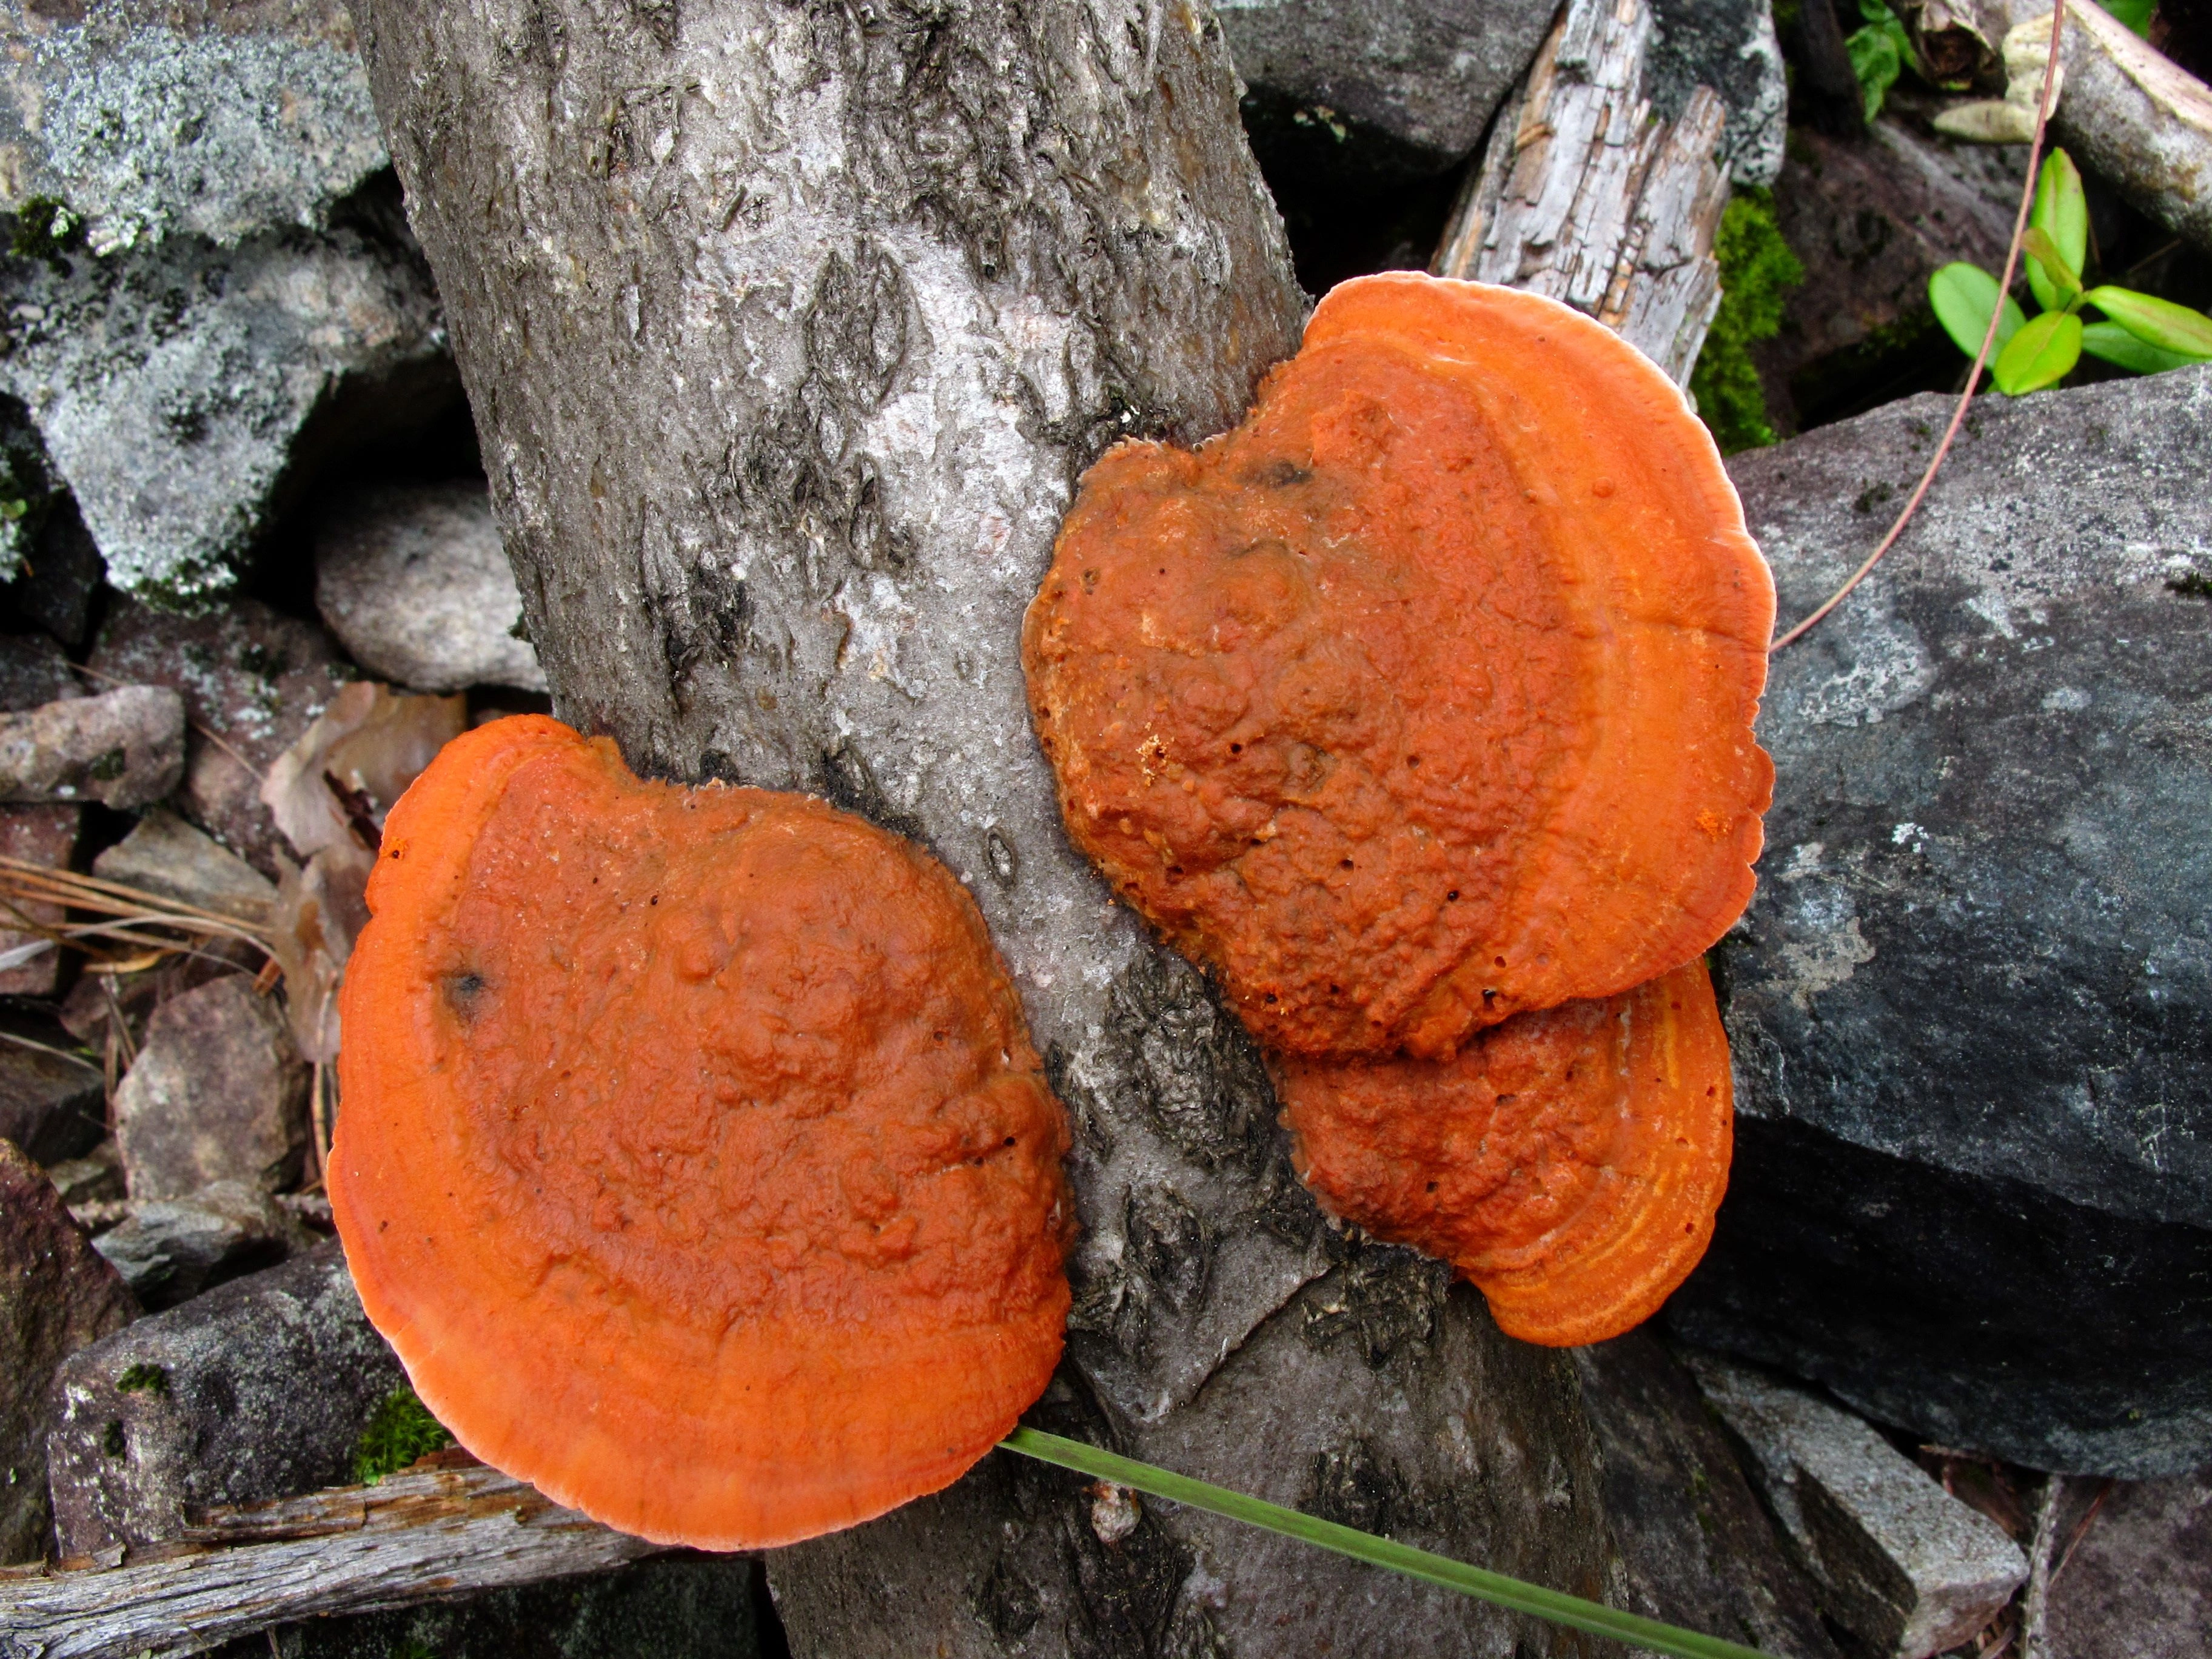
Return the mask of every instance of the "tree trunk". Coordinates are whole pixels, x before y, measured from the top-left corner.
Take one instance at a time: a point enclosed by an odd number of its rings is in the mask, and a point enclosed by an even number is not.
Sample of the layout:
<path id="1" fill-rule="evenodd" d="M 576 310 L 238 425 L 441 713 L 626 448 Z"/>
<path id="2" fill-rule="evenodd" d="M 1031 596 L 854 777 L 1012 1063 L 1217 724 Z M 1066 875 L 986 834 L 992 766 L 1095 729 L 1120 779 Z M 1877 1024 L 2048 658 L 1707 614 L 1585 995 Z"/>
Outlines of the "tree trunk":
<path id="1" fill-rule="evenodd" d="M 1563 1359 L 1498 1338 L 1474 1298 L 1405 1253 L 1358 1248 L 1329 1228 L 1291 1177 L 1257 1054 L 1188 965 L 1155 944 L 1070 848 L 1024 705 L 1018 629 L 1080 471 L 1125 434 L 1199 441 L 1240 418 L 1260 373 L 1294 349 L 1303 313 L 1278 221 L 1246 151 L 1218 25 L 1202 0 L 477 0 L 464 7 L 368 0 L 356 12 L 387 137 L 445 301 L 528 623 L 565 720 L 614 736 L 641 773 L 811 790 L 928 844 L 981 904 L 1077 1133 L 1071 1167 L 1080 1215 L 1069 1357 L 1040 1419 L 1288 1500 L 1361 1514 L 1417 1541 L 1592 1593 L 1608 1581 L 1591 1444 Z M 1548 1637 L 1436 1591 L 1386 1583 L 1179 1511 L 1097 1524 L 1075 1478 L 1010 1468 L 996 1454 L 974 1478 L 871 1527 L 770 1558 L 799 1654 L 1279 1652 L 1279 1617 L 1367 1620 L 1396 1652 L 1549 1650 Z"/>

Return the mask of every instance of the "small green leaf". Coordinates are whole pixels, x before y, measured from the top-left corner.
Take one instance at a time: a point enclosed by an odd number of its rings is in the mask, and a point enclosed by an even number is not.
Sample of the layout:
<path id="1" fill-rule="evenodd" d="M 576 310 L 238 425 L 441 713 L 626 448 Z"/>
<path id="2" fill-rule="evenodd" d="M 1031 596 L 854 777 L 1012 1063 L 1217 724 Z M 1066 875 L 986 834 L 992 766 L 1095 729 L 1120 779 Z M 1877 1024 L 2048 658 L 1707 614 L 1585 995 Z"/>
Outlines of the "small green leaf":
<path id="1" fill-rule="evenodd" d="M 2063 258 L 2050 235 L 2039 229 L 2031 228 L 2023 234 L 2022 247 L 2027 257 L 2027 273 L 2032 289 L 2044 310 L 2073 310 L 2080 304 L 2082 291 L 2079 276 Z"/>
<path id="2" fill-rule="evenodd" d="M 2053 149 L 2039 170 L 2030 220 L 2031 229 L 2046 234 L 2078 291 L 2087 254 L 2088 223 L 2085 196 L 2079 171 L 2063 149 Z M 2053 295 L 2065 286 L 2045 258 L 2043 270 L 2031 262 L 2027 272 L 2031 290 L 2042 309 L 2060 309 L 2066 301 Z"/>
<path id="3" fill-rule="evenodd" d="M 2086 293 L 2084 302 L 2095 307 L 2137 338 L 2160 349 L 2179 354 L 2192 361 L 2212 360 L 2212 318 L 2186 307 L 2116 286 L 2102 285 Z"/>
<path id="4" fill-rule="evenodd" d="M 2150 23 L 2157 9 L 2157 0 L 2101 0 L 2101 8 L 2139 36 L 2147 36 Z"/>
<path id="5" fill-rule="evenodd" d="M 2138 338 L 2114 322 L 2100 321 L 2087 325 L 2083 330 L 2082 351 L 2136 374 L 2154 374 L 2190 365 L 2197 359 L 2161 349 Z"/>
<path id="6" fill-rule="evenodd" d="M 1944 265 L 1931 276 L 1929 285 L 1930 304 L 1948 337 L 1971 359 L 1980 351 L 1999 293 L 1996 278 L 1977 266 L 1961 262 Z M 1995 345 L 2001 351 L 2027 319 L 2018 302 L 2005 295 Z"/>
<path id="7" fill-rule="evenodd" d="M 2079 317 L 2068 313 L 2052 312 L 2039 315 L 2022 326 L 1996 359 L 1992 374 L 2000 391 L 2015 397 L 2051 386 L 2073 369 L 2081 356 L 2083 325 Z"/>
<path id="8" fill-rule="evenodd" d="M 1870 123 L 1878 116 L 1887 95 L 1912 58 L 1910 40 L 1899 20 L 1881 0 L 1861 0 L 1860 9 L 1868 24 L 1846 38 L 1847 52 L 1863 93 L 1864 118 Z"/>

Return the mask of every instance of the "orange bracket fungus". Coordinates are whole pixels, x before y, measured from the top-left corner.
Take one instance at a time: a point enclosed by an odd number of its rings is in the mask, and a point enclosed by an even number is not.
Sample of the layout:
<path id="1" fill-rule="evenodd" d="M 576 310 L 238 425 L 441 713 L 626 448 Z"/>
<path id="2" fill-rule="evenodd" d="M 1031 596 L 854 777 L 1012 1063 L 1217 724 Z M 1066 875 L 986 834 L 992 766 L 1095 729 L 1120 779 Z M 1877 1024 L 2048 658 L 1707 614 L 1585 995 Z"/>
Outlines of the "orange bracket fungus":
<path id="1" fill-rule="evenodd" d="M 1701 954 L 1748 902 L 1772 768 L 1751 732 L 1773 618 L 1773 589 L 1715 448 L 1674 385 L 1607 329 L 1549 299 L 1404 272 L 1346 283 L 1320 303 L 1297 357 L 1271 373 L 1243 425 L 1193 453 L 1148 442 L 1119 446 L 1088 473 L 1027 620 L 1023 648 L 1036 732 L 1057 772 L 1069 831 L 1126 898 L 1188 955 L 1212 969 L 1249 1028 L 1286 1054 L 1449 1055 L 1468 1035 L 1522 1011 L 1618 994 Z"/>
<path id="2" fill-rule="evenodd" d="M 1053 1372 L 1070 1298 L 1061 1264 L 1072 1223 L 1060 1164 L 1067 1132 L 975 904 L 951 873 L 911 844 L 809 798 L 740 788 L 688 789 L 633 778 L 611 744 L 532 716 L 495 722 L 451 743 L 392 811 L 343 995 L 343 1107 L 329 1182 L 334 1212 L 366 1310 L 402 1358 L 422 1398 L 469 1449 L 567 1504 L 645 1538 L 719 1548 L 775 1546 L 859 1522 L 951 1482 L 1008 1431 Z"/>
<path id="3" fill-rule="evenodd" d="M 1729 1051 L 1704 963 L 1699 960 L 1620 996 L 1525 1014 L 1478 1034 L 1448 1061 L 1280 1059 L 1276 1068 L 1299 1176 L 1329 1207 L 1381 1237 L 1449 1260 L 1484 1292 L 1501 1330 L 1546 1346 L 1573 1346 L 1614 1336 L 1653 1313 L 1703 1255 L 1726 1180 L 1733 1127 Z"/>

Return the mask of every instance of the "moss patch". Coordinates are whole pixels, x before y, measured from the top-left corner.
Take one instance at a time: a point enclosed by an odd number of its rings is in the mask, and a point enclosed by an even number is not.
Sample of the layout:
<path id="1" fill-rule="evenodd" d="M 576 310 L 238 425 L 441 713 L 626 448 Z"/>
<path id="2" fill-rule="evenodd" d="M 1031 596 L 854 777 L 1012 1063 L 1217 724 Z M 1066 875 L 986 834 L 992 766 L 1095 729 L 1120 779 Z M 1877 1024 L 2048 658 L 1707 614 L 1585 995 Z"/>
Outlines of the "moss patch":
<path id="1" fill-rule="evenodd" d="M 355 1454 L 355 1477 L 362 1484 L 374 1484 L 430 1454 L 453 1445 L 453 1437 L 424 1407 L 411 1389 L 404 1386 L 394 1390 L 377 1407 L 362 1434 Z"/>
<path id="2" fill-rule="evenodd" d="M 1776 442 L 1750 347 L 1752 343 L 1773 337 L 1780 327 L 1786 290 L 1804 281 L 1805 270 L 1781 234 L 1768 191 L 1738 191 L 1725 210 L 1714 244 L 1723 296 L 1692 375 L 1691 386 L 1700 415 L 1724 454 Z"/>

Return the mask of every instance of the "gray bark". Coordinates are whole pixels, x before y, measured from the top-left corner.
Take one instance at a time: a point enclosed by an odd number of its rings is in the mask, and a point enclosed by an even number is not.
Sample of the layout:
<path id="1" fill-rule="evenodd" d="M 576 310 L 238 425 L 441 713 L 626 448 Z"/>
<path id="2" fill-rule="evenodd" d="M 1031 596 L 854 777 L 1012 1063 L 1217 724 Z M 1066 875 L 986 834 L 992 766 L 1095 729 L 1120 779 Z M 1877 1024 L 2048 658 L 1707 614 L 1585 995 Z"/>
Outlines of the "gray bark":
<path id="1" fill-rule="evenodd" d="M 1728 112 L 1711 88 L 1697 86 L 1674 121 L 1656 118 L 1645 85 L 1655 18 L 1647 0 L 1571 0 L 1517 94 L 1502 110 L 1482 161 L 1454 212 L 1433 266 L 1438 274 L 1527 289 L 1572 305 L 1620 332 L 1680 383 L 1686 382 L 1722 295 L 1713 242 L 1729 191 L 1718 156 Z"/>
<path id="2" fill-rule="evenodd" d="M 1527 1454 L 1469 1474 L 1417 1413 L 1354 1414 L 1324 1368 L 1296 1362 L 1315 1296 L 1354 1279 L 1390 1307 L 1427 1295 L 1425 1267 L 1337 1241 L 1290 1175 L 1258 1057 L 1189 968 L 1154 944 L 1069 847 L 1024 706 L 1018 629 L 1080 470 L 1125 433 L 1200 440 L 1240 417 L 1259 373 L 1294 349 L 1303 308 L 1276 218 L 1237 128 L 1233 81 L 1211 11 L 1182 0 L 942 5 L 495 0 L 462 9 L 370 0 L 359 15 L 380 114 L 446 303 L 530 630 L 565 719 L 614 735 L 641 772 L 813 790 L 928 843 L 975 893 L 1077 1127 L 1071 1168 L 1082 1225 L 1062 1423 L 1143 1445 L 1217 1413 L 1227 1475 L 1289 1493 L 1316 1455 L 1284 1424 L 1364 1453 L 1410 1490 L 1469 1482 L 1501 1523 L 1436 1534 L 1445 1548 L 1514 1536 L 1537 1577 L 1595 1590 L 1606 1574 L 1590 1443 L 1564 1361 L 1499 1341 L 1472 1304 L 1413 1330 L 1405 1364 L 1477 1340 L 1495 1350 L 1465 1420 L 1501 1413 Z M 1297 1606 L 1303 1555 L 1240 1576 L 1146 1570 L 1146 1614 L 1086 1557 L 1045 1552 L 1017 1595 L 916 1507 L 854 1537 L 780 1553 L 770 1566 L 798 1652 L 851 1652 L 859 1595 L 819 1593 L 865 1564 L 868 1639 L 891 1651 L 1154 1652 L 1204 1626 L 1218 1653 L 1269 1650 L 1218 1634 L 1267 1605 Z M 984 1477 L 945 1499 L 992 1536 L 1077 1523 L 1079 1492 L 1026 1498 Z M 1408 1613 L 1398 1650 L 1509 1650 L 1516 1620 Z M 1224 1400 L 1223 1359 L 1241 1346 L 1286 1354 L 1279 1389 Z M 1019 1637 L 986 1614 L 996 1583 L 1020 1607 L 1062 1608 Z M 1062 1615 L 1089 1587 L 1104 1623 Z M 1565 1401 L 1531 1420 L 1525 1398 Z"/>
<path id="3" fill-rule="evenodd" d="M 424 1600 L 599 1571 L 657 1553 L 656 1547 L 613 1532 L 547 1501 L 525 1485 L 479 1465 L 410 1470 L 371 1487 L 345 1487 L 247 1508 L 212 1510 L 189 1531 L 187 1540 L 122 1565 L 0 1570 L 0 1659 L 168 1659 L 298 1620 L 404 1606 Z"/>

